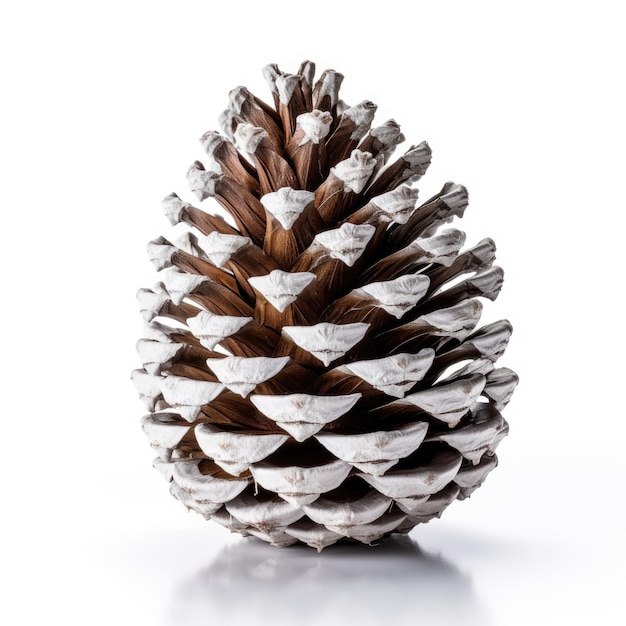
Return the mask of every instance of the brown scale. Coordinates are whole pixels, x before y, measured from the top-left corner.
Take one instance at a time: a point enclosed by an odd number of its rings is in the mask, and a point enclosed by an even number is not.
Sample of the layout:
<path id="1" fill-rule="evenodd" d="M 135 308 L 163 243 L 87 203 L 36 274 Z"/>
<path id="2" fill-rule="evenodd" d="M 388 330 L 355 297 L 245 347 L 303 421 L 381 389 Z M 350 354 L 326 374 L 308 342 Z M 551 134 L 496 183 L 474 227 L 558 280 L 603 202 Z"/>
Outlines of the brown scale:
<path id="1" fill-rule="evenodd" d="M 235 293 L 238 289 L 238 284 L 233 276 L 209 262 L 178 249 L 171 257 L 171 263 L 183 272 L 205 276 L 215 282 L 221 284 Z"/>
<path id="2" fill-rule="evenodd" d="M 327 159 L 326 146 L 323 140 L 317 143 L 310 141 L 303 142 L 305 134 L 300 124 L 296 124 L 295 130 L 291 139 L 285 149 L 285 153 L 292 165 L 299 184 L 299 188 L 304 189 L 316 189 L 324 179 L 327 169 L 326 165 Z M 312 231 L 312 233 L 320 231 L 319 228 Z"/>
<path id="3" fill-rule="evenodd" d="M 297 74 L 282 74 L 280 79 L 291 94 L 287 103 L 282 102 L 279 97 L 277 110 L 281 120 L 285 138 L 284 145 L 289 144 L 296 129 L 296 120 L 299 115 L 305 113 L 309 110 L 307 99 L 303 90 L 303 84 L 302 77 Z"/>
<path id="4" fill-rule="evenodd" d="M 264 243 L 264 252 L 276 262 L 277 266 L 286 271 L 298 271 L 293 268 L 299 256 L 309 248 L 316 233 L 324 229 L 324 224 L 312 201 L 303 210 L 301 214 L 290 229 L 284 229 L 275 217 L 266 211 L 267 228 Z"/>
<path id="5" fill-rule="evenodd" d="M 436 223 L 442 222 L 455 215 L 461 218 L 467 205 L 467 196 L 465 192 L 465 200 L 456 208 L 448 206 L 442 197 L 451 190 L 452 183 L 447 183 L 440 192 L 416 209 L 405 224 L 394 224 L 388 231 L 386 251 L 396 251 L 408 245 L 417 238 L 424 235 Z"/>
<path id="6" fill-rule="evenodd" d="M 369 152 L 377 161 L 377 165 L 374 172 L 374 176 L 385 165 L 398 144 L 402 143 L 405 139 L 404 135 L 400 132 L 400 127 L 394 119 L 386 121 L 381 127 L 373 128 L 363 139 L 357 148 L 362 151 Z M 375 136 L 382 131 L 386 131 L 388 141 L 385 143 Z"/>
<path id="7" fill-rule="evenodd" d="M 201 417 L 199 420 L 224 427 L 228 430 L 242 432 L 261 432 L 282 433 L 275 423 L 258 412 L 252 403 L 229 390 L 225 390 L 209 404 L 202 407 Z"/>
<path id="8" fill-rule="evenodd" d="M 233 273 L 237 283 L 237 291 L 241 293 L 249 305 L 253 308 L 256 298 L 255 292 L 249 283 L 249 279 L 254 276 L 262 276 L 280 268 L 277 262 L 263 251 L 263 249 L 253 243 L 238 248 L 224 265 Z"/>
<path id="9" fill-rule="evenodd" d="M 366 201 L 393 189 L 406 182 L 418 180 L 426 171 L 430 163 L 430 149 L 425 141 L 417 146 L 412 146 L 406 154 L 398 159 L 383 170 L 375 180 L 364 191 L 363 196 Z M 408 159 L 408 154 L 415 151 L 420 151 L 424 153 L 423 158 L 416 164 L 412 164 Z"/>
<path id="10" fill-rule="evenodd" d="M 202 136 L 200 140 L 201 143 L 209 155 L 219 166 L 222 173 L 237 181 L 255 196 L 259 196 L 260 192 L 260 186 L 256 170 L 237 150 L 231 142 L 215 131 L 209 131 Z M 212 149 L 209 153 L 209 145 Z"/>
<path id="11" fill-rule="evenodd" d="M 198 468 L 201 474 L 225 480 L 236 480 L 250 476 L 249 472 L 243 474 L 238 477 L 234 477 L 221 468 L 210 459 L 205 458 L 199 463 Z"/>
<path id="12" fill-rule="evenodd" d="M 336 127 L 326 142 L 326 150 L 328 167 L 332 167 L 341 161 L 349 157 L 352 151 L 358 147 L 361 140 L 369 128 L 369 126 L 359 129 L 352 118 L 342 113 L 339 119 Z M 369 101 L 364 101 L 360 106 L 374 113 L 377 108 L 373 102 Z M 359 147 L 362 152 L 363 148 Z"/>
<path id="13" fill-rule="evenodd" d="M 232 178 L 222 175 L 215 182 L 215 198 L 223 208 L 229 212 L 235 221 L 241 234 L 250 238 L 256 244 L 262 246 L 265 230 L 265 210 L 256 196 Z"/>
<path id="14" fill-rule="evenodd" d="M 344 76 L 334 70 L 330 69 L 323 72 L 313 88 L 312 99 L 313 109 L 317 109 L 323 111 L 328 111 L 332 114 L 335 126 L 338 124 L 337 107 L 339 89 L 344 78 Z M 335 129 L 331 128 L 331 132 Z"/>
<path id="15" fill-rule="evenodd" d="M 262 100 L 249 92 L 246 88 L 241 87 L 232 91 L 230 95 L 237 93 L 241 98 L 241 107 L 239 111 L 236 111 L 231 108 L 231 112 L 241 121 L 251 124 L 253 126 L 263 128 L 268 134 L 269 140 L 275 152 L 280 153 L 284 145 L 284 133 L 281 125 L 280 118 L 276 111 Z M 236 127 L 231 127 L 231 131 L 234 132 Z M 231 99 L 231 107 L 233 106 Z"/>
<path id="16" fill-rule="evenodd" d="M 207 235 L 212 232 L 216 232 L 228 235 L 241 235 L 240 232 L 229 224 L 220 216 L 213 215 L 191 205 L 185 205 L 181 213 L 181 221 L 185 222 L 191 226 L 196 228 L 205 235 Z"/>

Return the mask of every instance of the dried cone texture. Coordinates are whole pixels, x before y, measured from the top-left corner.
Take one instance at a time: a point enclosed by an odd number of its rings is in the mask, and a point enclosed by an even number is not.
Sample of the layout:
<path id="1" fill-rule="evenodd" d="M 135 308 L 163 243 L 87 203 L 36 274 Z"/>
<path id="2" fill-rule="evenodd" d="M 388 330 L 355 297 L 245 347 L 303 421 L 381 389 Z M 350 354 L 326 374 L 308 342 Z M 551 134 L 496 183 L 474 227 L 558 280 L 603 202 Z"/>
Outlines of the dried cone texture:
<path id="1" fill-rule="evenodd" d="M 188 168 L 188 179 L 197 207 L 172 194 L 163 201 L 170 223 L 187 225 L 184 235 L 172 242 L 161 237 L 149 243 L 149 255 L 162 277 L 153 289 L 141 289 L 137 297 L 148 328 L 137 346 L 144 366 L 132 375 L 150 414 L 143 418 L 143 428 L 158 456 L 154 464 L 168 480 L 172 495 L 186 506 L 240 534 L 253 535 L 280 547 L 300 541 L 320 550 L 346 537 L 369 544 L 393 532 L 403 533 L 439 515 L 453 500 L 468 497 L 498 463 L 494 451 L 509 429 L 501 414 L 518 380 L 511 370 L 494 366 L 508 342 L 512 326 L 505 320 L 477 329 L 484 298 L 494 300 L 502 286 L 503 270 L 493 265 L 495 246 L 490 238 L 465 248 L 465 233 L 444 225 L 463 214 L 469 200 L 465 187 L 447 182 L 438 194 L 421 204 L 413 184 L 425 173 L 432 156 L 427 142 L 414 145 L 394 161 L 389 157 L 404 138 L 395 120 L 372 126 L 376 105 L 368 101 L 350 107 L 337 98 L 343 75 L 328 69 L 314 82 L 314 65 L 305 61 L 297 74 L 284 74 L 273 64 L 264 70 L 273 98 L 272 107 L 241 87 L 231 91 L 229 106 L 221 118 L 224 133 L 209 131 L 200 140 L 209 158 Z M 227 220 L 217 215 L 215 200 L 228 213 Z"/>

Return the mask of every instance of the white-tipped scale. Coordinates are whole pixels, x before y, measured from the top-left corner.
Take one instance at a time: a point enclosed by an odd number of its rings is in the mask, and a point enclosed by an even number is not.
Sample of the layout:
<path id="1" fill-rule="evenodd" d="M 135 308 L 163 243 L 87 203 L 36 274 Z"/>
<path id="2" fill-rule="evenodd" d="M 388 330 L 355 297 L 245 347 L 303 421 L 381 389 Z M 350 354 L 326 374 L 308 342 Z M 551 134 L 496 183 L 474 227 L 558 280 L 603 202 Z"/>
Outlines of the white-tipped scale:
<path id="1" fill-rule="evenodd" d="M 141 425 L 145 434 L 152 445 L 168 449 L 172 449 L 177 446 L 190 429 L 190 424 L 180 424 L 180 416 L 176 414 L 163 412 L 147 415 L 142 418 Z"/>
<path id="2" fill-rule="evenodd" d="M 263 295 L 268 302 L 281 313 L 291 304 L 296 301 L 299 295 L 315 278 L 315 274 L 308 272 L 288 272 L 281 270 L 275 270 L 264 276 L 250 277 L 249 282 L 253 288 Z"/>
<path id="3" fill-rule="evenodd" d="M 176 451 L 176 448 L 173 449 L 164 447 L 154 443 L 150 445 L 157 454 L 159 459 L 164 462 L 168 463 L 173 462 L 174 458 L 173 458 Z"/>
<path id="4" fill-rule="evenodd" d="M 342 357 L 365 337 L 370 324 L 363 323 L 337 324 L 324 322 L 311 326 L 285 326 L 282 330 L 295 344 L 321 361 L 325 366 Z"/>
<path id="5" fill-rule="evenodd" d="M 201 344 L 209 350 L 213 350 L 220 341 L 236 333 L 254 319 L 250 317 L 243 317 L 214 314 L 208 311 L 202 310 L 197 315 L 186 320 L 188 327 Z"/>
<path id="6" fill-rule="evenodd" d="M 182 344 L 170 342 L 170 343 L 145 339 L 140 339 L 137 343 L 136 348 L 145 370 L 152 375 L 159 375 L 162 369 L 165 369 L 171 365 L 172 361 L 182 348 Z"/>
<path id="7" fill-rule="evenodd" d="M 477 488 L 481 486 L 487 476 L 497 465 L 497 459 L 496 455 L 491 455 L 487 454 L 482 458 L 478 464 L 464 467 L 453 480 L 461 489 L 461 494 L 463 498 L 469 497 Z"/>
<path id="8" fill-rule="evenodd" d="M 183 209 L 189 205 L 182 201 L 175 193 L 171 193 L 162 200 L 162 208 L 166 217 L 172 226 L 176 225 L 180 222 Z"/>
<path id="9" fill-rule="evenodd" d="M 150 374 L 144 370 L 140 369 L 136 369 L 131 374 L 131 378 L 136 388 L 140 398 L 145 404 L 149 411 L 153 411 L 155 407 L 156 401 L 161 395 L 161 384 L 162 376 Z"/>
<path id="10" fill-rule="evenodd" d="M 311 467 L 290 466 L 284 467 L 275 466 L 264 462 L 252 465 L 250 469 L 256 482 L 266 489 L 276 493 L 285 500 L 296 506 L 300 506 L 314 502 L 320 495 L 338 487 L 345 479 L 351 471 L 351 466 L 343 461 L 337 460 L 323 465 Z"/>
<path id="11" fill-rule="evenodd" d="M 384 495 L 394 499 L 430 495 L 439 491 L 455 478 L 462 462 L 462 457 L 459 453 L 452 451 L 440 452 L 426 467 L 420 467 L 413 469 L 393 470 L 381 476 L 375 476 L 364 473 L 359 474 L 360 477 Z"/>
<path id="12" fill-rule="evenodd" d="M 237 235 L 229 235 L 214 231 L 205 236 L 198 237 L 198 245 L 206 255 L 210 262 L 221 269 L 239 249 L 251 243 L 249 238 Z"/>
<path id="13" fill-rule="evenodd" d="M 163 281 L 171 298 L 172 302 L 177 305 L 181 304 L 184 298 L 188 296 L 193 290 L 203 283 L 209 280 L 206 276 L 198 275 L 180 271 L 176 268 L 172 267 L 167 269 L 162 273 Z"/>
<path id="14" fill-rule="evenodd" d="M 323 446 L 338 458 L 350 464 L 364 472 L 379 476 L 383 474 L 401 459 L 407 457 L 418 449 L 424 439 L 429 425 L 423 421 L 402 426 L 394 430 L 349 435 L 330 433 L 318 433 L 315 437 L 319 442 Z"/>
<path id="15" fill-rule="evenodd" d="M 450 337 L 462 341 L 472 332 L 478 323 L 483 309 L 482 303 L 479 300 L 473 299 L 461 301 L 462 302 L 453 306 L 437 310 L 419 317 L 414 321 L 415 325 L 429 327 L 429 333 L 438 336 Z"/>
<path id="16" fill-rule="evenodd" d="M 230 513 L 228 511 L 224 505 L 219 510 L 211 515 L 211 519 L 222 526 L 226 528 L 231 532 L 240 534 L 243 536 L 248 536 L 248 525 L 242 523 Z"/>
<path id="17" fill-rule="evenodd" d="M 195 194 L 197 198 L 201 201 L 214 196 L 216 191 L 216 183 L 223 175 L 209 170 L 205 170 L 202 164 L 198 160 L 190 166 L 187 172 L 187 181 L 190 191 Z"/>
<path id="18" fill-rule="evenodd" d="M 280 427 L 291 435 L 300 443 L 320 430 L 327 424 L 334 421 L 352 409 L 361 396 L 359 393 L 336 396 L 318 396 L 306 394 L 272 395 L 250 395 L 250 400 L 263 415 L 276 422 Z"/>
<path id="19" fill-rule="evenodd" d="M 255 153 L 261 141 L 269 136 L 267 131 L 263 128 L 254 126 L 248 123 L 240 123 L 237 127 L 234 133 L 235 146 L 242 152 L 250 154 Z"/>
<path id="20" fill-rule="evenodd" d="M 207 365 L 214 373 L 218 380 L 235 393 L 245 398 L 254 390 L 257 384 L 269 380 L 281 371 L 290 360 L 289 356 L 281 357 L 245 357 L 232 356 L 223 358 L 211 358 L 206 360 Z"/>
<path id="21" fill-rule="evenodd" d="M 170 493 L 173 496 L 189 509 L 194 511 L 199 514 L 208 519 L 213 514 L 221 508 L 223 504 L 213 502 L 201 496 L 199 497 L 182 488 L 174 479 L 170 484 Z"/>
<path id="22" fill-rule="evenodd" d="M 172 343 L 171 334 L 180 330 L 155 320 L 144 324 L 144 331 L 143 338 L 166 343 Z"/>
<path id="23" fill-rule="evenodd" d="M 319 233 L 315 237 L 314 242 L 326 248 L 330 257 L 341 261 L 350 267 L 360 258 L 376 230 L 374 226 L 370 224 L 364 224 L 356 225 L 348 222 L 343 224 L 340 228 L 329 230 Z"/>
<path id="24" fill-rule="evenodd" d="M 277 93 L 276 82 L 277 79 L 281 74 L 276 64 L 269 64 L 264 66 L 262 70 L 262 74 L 267 83 L 269 88 L 272 93 Z"/>
<path id="25" fill-rule="evenodd" d="M 240 121 L 237 116 L 237 115 L 228 109 L 225 109 L 218 117 L 218 122 L 219 126 L 222 131 L 229 139 L 232 143 L 234 140 L 234 136 L 232 131 L 234 124 Z"/>
<path id="26" fill-rule="evenodd" d="M 509 402 L 516 387 L 519 381 L 517 374 L 508 368 L 498 368 L 487 375 L 487 383 L 484 391 L 486 396 L 493 401 L 495 406 L 498 410 L 502 410 Z"/>
<path id="27" fill-rule="evenodd" d="M 174 240 L 173 245 L 177 248 L 194 256 L 204 257 L 203 253 L 197 244 L 197 237 L 190 232 L 186 231 L 181 235 Z"/>
<path id="28" fill-rule="evenodd" d="M 283 187 L 277 191 L 268 193 L 262 196 L 260 200 L 265 209 L 277 219 L 283 228 L 287 230 L 291 229 L 293 225 L 306 207 L 314 201 L 315 197 L 315 193 L 304 190 L 296 190 L 289 187 Z"/>
<path id="29" fill-rule="evenodd" d="M 406 518 L 406 514 L 396 511 L 386 514 L 374 521 L 367 524 L 358 525 L 346 527 L 346 536 L 359 541 L 365 544 L 369 545 L 378 540 L 387 534 L 394 531 Z"/>
<path id="30" fill-rule="evenodd" d="M 236 115 L 241 115 L 243 105 L 252 95 L 246 87 L 242 86 L 234 87 L 229 93 L 228 107 L 230 111 Z"/>
<path id="31" fill-rule="evenodd" d="M 270 534 L 284 531 L 286 527 L 300 519 L 305 514 L 302 509 L 283 500 L 277 499 L 263 502 L 246 493 L 242 493 L 235 499 L 226 504 L 227 511 L 241 523 L 247 526 L 253 526 L 259 531 Z"/>
<path id="32" fill-rule="evenodd" d="M 160 310 L 170 299 L 163 283 L 157 283 L 152 290 L 144 288 L 138 290 L 137 296 L 140 312 L 146 322 L 150 322 L 158 315 Z"/>
<path id="33" fill-rule="evenodd" d="M 170 375 L 162 379 L 161 384 L 161 390 L 166 401 L 173 405 L 185 404 L 186 405 L 196 405 L 201 406 L 209 403 L 224 389 L 224 385 L 216 382 L 198 380 L 179 376 Z"/>
<path id="34" fill-rule="evenodd" d="M 163 237 L 159 237 L 147 243 L 147 251 L 149 259 L 157 271 L 159 271 L 172 265 L 171 260 L 172 256 L 176 252 L 176 248 L 168 241 Z"/>
<path id="35" fill-rule="evenodd" d="M 313 82 L 315 73 L 315 63 L 306 59 L 301 65 L 298 72 L 302 77 L 304 83 L 309 86 L 313 86 Z"/>
<path id="36" fill-rule="evenodd" d="M 448 424 L 450 428 L 455 427 L 482 393 L 486 382 L 485 376 L 477 374 L 468 378 L 457 380 L 435 387 L 410 394 L 404 398 L 393 402 L 389 406 L 400 404 L 410 404 L 418 407 L 435 418 Z"/>
<path id="37" fill-rule="evenodd" d="M 309 142 L 317 144 L 328 135 L 333 121 L 332 115 L 328 112 L 315 109 L 313 111 L 299 115 L 296 119 L 296 123 L 302 130 L 304 135 L 299 144 L 301 146 Z"/>
<path id="38" fill-rule="evenodd" d="M 216 151 L 224 142 L 228 142 L 228 138 L 216 131 L 209 130 L 200 137 L 200 143 L 207 155 L 212 160 L 212 165 L 219 166 L 214 157 Z"/>
<path id="39" fill-rule="evenodd" d="M 474 347 L 482 356 L 495 362 L 504 352 L 508 344 L 512 331 L 511 323 L 506 320 L 502 320 L 491 325 L 488 330 L 480 330 L 472 337 L 468 339 L 465 343 Z"/>
<path id="40" fill-rule="evenodd" d="M 297 539 L 294 537 L 289 535 L 285 532 L 279 532 L 268 534 L 251 527 L 248 531 L 250 535 L 252 535 L 272 545 L 272 546 L 281 548 L 289 546 L 297 543 Z"/>
<path id="41" fill-rule="evenodd" d="M 315 86 L 314 92 L 317 96 L 317 101 L 320 102 L 326 97 L 330 98 L 332 108 L 338 104 L 338 97 L 339 89 L 344 78 L 342 74 L 333 70 L 327 70 L 322 76 Z"/>
<path id="42" fill-rule="evenodd" d="M 461 490 L 456 484 L 452 483 L 443 490 L 433 495 L 414 498 L 397 498 L 395 501 L 399 508 L 406 513 L 417 522 L 425 522 L 440 515 L 443 510 L 457 498 Z"/>
<path id="43" fill-rule="evenodd" d="M 484 269 L 490 267 L 496 259 L 496 243 L 490 238 L 485 238 L 472 248 L 469 252 L 475 263 L 475 266 Z"/>
<path id="44" fill-rule="evenodd" d="M 164 398 L 167 403 L 186 420 L 191 422 L 196 418 L 200 411 L 201 407 L 209 403 L 219 395 L 224 390 L 224 385 L 220 383 L 208 381 L 202 381 L 179 376 L 169 375 L 161 380 L 161 390 Z"/>
<path id="45" fill-rule="evenodd" d="M 314 502 L 303 507 L 305 513 L 313 521 L 345 536 L 347 527 L 357 525 L 367 524 L 379 518 L 388 510 L 392 500 L 374 489 L 370 489 L 364 496 L 349 502 L 337 502 L 321 497 Z"/>
<path id="46" fill-rule="evenodd" d="M 408 185 L 402 185 L 397 188 L 373 198 L 370 202 L 381 210 L 393 221 L 399 224 L 405 224 L 415 209 L 418 196 L 419 190 Z"/>
<path id="47" fill-rule="evenodd" d="M 494 412 L 492 416 L 486 420 L 478 423 L 471 423 L 455 430 L 429 437 L 429 441 L 443 441 L 458 451 L 476 466 L 487 452 L 492 452 L 502 432 L 506 430 L 506 422 L 499 413 Z"/>
<path id="48" fill-rule="evenodd" d="M 341 366 L 336 370 L 357 376 L 378 390 L 388 395 L 399 398 L 404 397 L 405 393 L 426 375 L 434 360 L 435 352 L 432 348 L 425 348 L 416 354 L 402 353 L 379 359 L 357 361 Z"/>
<path id="49" fill-rule="evenodd" d="M 502 287 L 504 278 L 504 273 L 501 267 L 497 266 L 493 266 L 479 272 L 466 281 L 469 289 L 477 290 L 482 296 L 493 300 L 497 297 Z"/>
<path id="50" fill-rule="evenodd" d="M 370 129 L 369 134 L 377 140 L 381 145 L 381 151 L 379 154 L 379 158 L 382 156 L 384 160 L 391 154 L 397 145 L 405 141 L 405 137 L 401 131 L 399 124 L 395 120 L 390 119 L 380 126 Z"/>
<path id="51" fill-rule="evenodd" d="M 363 286 L 352 293 L 363 292 L 377 301 L 377 306 L 399 319 L 416 305 L 419 300 L 426 294 L 430 281 L 427 276 L 418 274 L 401 276 L 392 280 L 370 283 Z"/>
<path id="52" fill-rule="evenodd" d="M 320 552 L 326 547 L 335 543 L 344 536 L 343 535 L 332 531 L 323 526 L 307 520 L 300 520 L 285 529 L 285 533 L 290 536 L 295 538 Z"/>
<path id="53" fill-rule="evenodd" d="M 344 110 L 342 114 L 342 118 L 347 118 L 353 122 L 355 126 L 355 128 L 350 137 L 351 140 L 360 140 L 366 133 L 370 127 L 375 115 L 377 109 L 377 105 L 370 101 L 365 100 L 360 103 Z"/>
<path id="54" fill-rule="evenodd" d="M 466 187 L 462 185 L 449 182 L 444 187 L 444 193 L 441 197 L 441 199 L 445 205 L 449 208 L 451 213 L 460 217 L 462 217 L 464 211 L 468 205 L 468 191 Z"/>
<path id="55" fill-rule="evenodd" d="M 401 158 L 407 163 L 408 167 L 412 173 L 411 180 L 414 181 L 418 180 L 426 171 L 431 163 L 432 153 L 427 141 L 423 141 L 419 144 L 411 147 Z"/>
<path id="56" fill-rule="evenodd" d="M 199 460 L 182 460 L 174 462 L 173 480 L 183 491 L 189 493 L 198 501 L 203 501 L 220 505 L 229 502 L 243 491 L 249 483 L 249 478 L 227 480 L 209 475 L 202 474 L 199 469 Z"/>
<path id="57" fill-rule="evenodd" d="M 350 157 L 338 163 L 335 167 L 331 168 L 331 172 L 344 183 L 344 191 L 349 191 L 357 194 L 361 192 L 367 183 L 373 172 L 377 163 L 369 152 L 365 152 L 355 149 L 352 152 Z"/>
<path id="58" fill-rule="evenodd" d="M 492 372 L 495 368 L 495 366 L 493 362 L 486 358 L 479 358 L 471 361 L 461 368 L 457 370 L 449 376 L 444 372 L 445 379 L 454 378 L 460 378 L 464 376 L 469 376 L 475 374 L 482 374 L 486 376 Z M 437 382 L 443 381 L 444 378 L 439 378 Z"/>
<path id="59" fill-rule="evenodd" d="M 408 247 L 420 251 L 420 256 L 425 262 L 434 263 L 448 267 L 455 261 L 466 239 L 465 233 L 456 229 L 446 229 L 429 237 L 417 237 Z"/>
<path id="60" fill-rule="evenodd" d="M 191 423 L 195 421 L 199 415 L 201 411 L 201 406 L 180 404 L 182 405 L 175 405 L 170 406 L 168 410 L 172 411 L 176 411 L 179 416 L 186 421 Z"/>
<path id="61" fill-rule="evenodd" d="M 173 476 L 174 462 L 166 461 L 159 457 L 158 457 L 153 460 L 153 468 L 157 470 L 163 477 L 167 482 L 171 481 Z"/>
<path id="62" fill-rule="evenodd" d="M 305 422 L 295 422 L 291 423 L 283 422 L 276 422 L 278 426 L 290 434 L 297 442 L 302 442 L 321 430 L 323 428 L 323 424 L 316 424 Z"/>
<path id="63" fill-rule="evenodd" d="M 420 496 L 416 496 L 404 498 L 395 498 L 394 502 L 398 505 L 399 508 L 408 515 L 410 515 L 412 511 L 418 510 L 418 508 L 428 501 L 431 496 L 427 495 L 422 495 Z"/>
<path id="64" fill-rule="evenodd" d="M 292 98 L 296 88 L 300 83 L 300 76 L 292 74 L 283 74 L 277 76 L 275 79 L 275 84 L 280 103 L 284 105 L 288 105 Z"/>
<path id="65" fill-rule="evenodd" d="M 248 469 L 249 465 L 262 460 L 274 452 L 287 441 L 289 435 L 275 434 L 254 434 L 254 435 L 225 431 L 206 423 L 197 425 L 195 429 L 196 440 L 202 451 L 218 465 L 230 474 L 237 476 Z"/>

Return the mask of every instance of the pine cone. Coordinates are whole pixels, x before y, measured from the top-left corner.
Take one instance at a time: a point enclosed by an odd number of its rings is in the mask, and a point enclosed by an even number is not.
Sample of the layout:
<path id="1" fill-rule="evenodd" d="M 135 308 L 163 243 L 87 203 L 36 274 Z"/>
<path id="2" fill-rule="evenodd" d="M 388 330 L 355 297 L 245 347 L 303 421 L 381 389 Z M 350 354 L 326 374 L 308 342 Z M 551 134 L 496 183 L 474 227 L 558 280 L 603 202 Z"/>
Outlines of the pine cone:
<path id="1" fill-rule="evenodd" d="M 512 328 L 505 320 L 476 329 L 483 308 L 479 298 L 495 299 L 502 285 L 503 271 L 494 265 L 495 245 L 489 238 L 464 251 L 465 233 L 442 225 L 462 216 L 469 201 L 466 187 L 448 182 L 436 196 L 417 207 L 418 190 L 412 186 L 428 169 L 432 152 L 424 141 L 390 164 L 389 157 L 404 137 L 394 119 L 372 128 L 376 105 L 368 101 L 349 107 L 337 98 L 343 75 L 329 69 L 314 83 L 314 65 L 305 61 L 296 74 L 284 74 L 273 64 L 264 69 L 274 100 L 274 108 L 241 87 L 231 91 L 229 106 L 221 118 L 224 134 L 210 131 L 201 138 L 211 166 L 196 162 L 187 171 L 190 188 L 200 202 L 215 198 L 228 217 L 193 206 L 173 194 L 164 199 L 164 211 L 173 225 L 183 222 L 191 228 L 173 244 L 162 236 L 148 244 L 148 252 L 162 279 L 153 289 L 140 289 L 138 296 L 147 331 L 137 346 L 143 365 L 132 377 L 150 412 L 141 425 L 158 455 L 155 464 L 169 482 L 171 493 L 186 506 L 240 534 L 253 535 L 280 547 L 301 541 L 319 550 L 344 538 L 370 543 L 392 533 L 404 533 L 440 514 L 453 500 L 468 497 L 498 463 L 494 450 L 509 429 L 500 412 L 510 399 L 518 378 L 511 370 L 494 366 L 507 344 Z"/>

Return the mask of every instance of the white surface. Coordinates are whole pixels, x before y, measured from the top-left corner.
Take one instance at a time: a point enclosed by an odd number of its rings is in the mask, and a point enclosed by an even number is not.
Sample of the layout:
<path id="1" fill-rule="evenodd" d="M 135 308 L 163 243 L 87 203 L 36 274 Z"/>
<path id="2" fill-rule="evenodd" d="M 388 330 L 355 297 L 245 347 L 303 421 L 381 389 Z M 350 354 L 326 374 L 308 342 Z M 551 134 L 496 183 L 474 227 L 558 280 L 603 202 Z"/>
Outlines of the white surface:
<path id="1" fill-rule="evenodd" d="M 624 262 L 621 246 L 625 210 L 618 191 L 624 179 L 624 23 L 618 2 L 386 2 L 360 8 L 319 0 L 314 13 L 291 2 L 57 2 L 36 1 L 4 4 L 0 21 L 3 66 L 1 127 L 3 306 L 3 408 L 0 622 L 4 624 L 254 625 L 423 623 L 472 625 L 622 625 L 626 620 L 624 498 L 623 311 Z M 139 426 L 144 411 L 128 375 L 140 362 L 133 348 L 143 329 L 134 294 L 158 281 L 145 253 L 145 243 L 162 233 L 172 241 L 180 231 L 163 217 L 160 200 L 174 189 L 190 202 L 184 175 L 189 162 L 203 157 L 199 136 L 214 128 L 233 87 L 240 84 L 271 101 L 261 70 L 269 61 L 292 73 L 306 57 L 346 75 L 340 96 L 352 106 L 367 97 L 378 105 L 375 126 L 393 116 L 408 139 L 398 153 L 426 138 L 433 149 L 433 164 L 418 185 L 424 201 L 450 179 L 468 186 L 471 202 L 464 219 L 453 224 L 467 232 L 468 247 L 488 235 L 498 243 L 498 264 L 505 268 L 505 287 L 496 304 L 486 302 L 484 322 L 508 316 L 516 329 L 502 364 L 519 372 L 521 383 L 505 414 L 512 432 L 499 449 L 501 464 L 469 501 L 453 503 L 444 516 L 410 534 L 422 551 L 401 549 L 397 542 L 371 550 L 332 547 L 320 555 L 305 549 L 277 549 L 232 537 L 221 527 L 185 513 L 151 465 L 153 454 Z"/>

